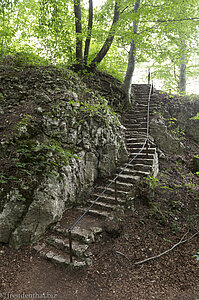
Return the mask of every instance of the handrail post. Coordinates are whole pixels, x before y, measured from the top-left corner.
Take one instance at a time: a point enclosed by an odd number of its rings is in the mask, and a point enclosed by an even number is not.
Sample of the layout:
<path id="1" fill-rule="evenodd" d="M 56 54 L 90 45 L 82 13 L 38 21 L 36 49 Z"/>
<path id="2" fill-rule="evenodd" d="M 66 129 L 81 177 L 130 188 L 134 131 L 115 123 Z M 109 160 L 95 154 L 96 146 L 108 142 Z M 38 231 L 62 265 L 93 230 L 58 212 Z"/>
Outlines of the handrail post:
<path id="1" fill-rule="evenodd" d="M 115 179 L 115 200 L 117 203 L 117 179 Z"/>
<path id="2" fill-rule="evenodd" d="M 69 251 L 70 259 L 70 263 L 74 262 L 73 261 L 72 245 L 72 238 L 71 231 L 69 228 L 68 232 L 69 246 Z"/>
<path id="3" fill-rule="evenodd" d="M 148 151 L 149 147 L 148 143 L 148 139 L 147 138 L 146 145 L 146 156 L 148 159 Z"/>
<path id="4" fill-rule="evenodd" d="M 152 79 L 152 84 L 151 95 L 153 94 L 153 81 Z"/>
<path id="5" fill-rule="evenodd" d="M 151 76 L 151 72 L 149 67 L 148 72 L 148 84 L 150 84 Z"/>

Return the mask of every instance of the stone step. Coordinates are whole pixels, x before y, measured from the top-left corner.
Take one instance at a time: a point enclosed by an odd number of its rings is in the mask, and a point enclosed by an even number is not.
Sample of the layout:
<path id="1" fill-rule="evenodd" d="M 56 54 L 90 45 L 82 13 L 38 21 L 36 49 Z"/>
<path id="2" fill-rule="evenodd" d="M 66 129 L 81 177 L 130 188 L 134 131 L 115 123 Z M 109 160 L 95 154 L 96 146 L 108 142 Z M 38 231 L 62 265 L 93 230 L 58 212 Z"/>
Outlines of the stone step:
<path id="1" fill-rule="evenodd" d="M 148 148 L 148 150 L 147 150 L 145 146 L 142 151 L 142 153 L 147 153 L 148 152 L 148 154 L 155 154 L 156 152 L 156 148 Z M 140 147 L 137 148 L 135 147 L 129 149 L 130 154 L 135 153 L 137 153 L 141 150 Z"/>
<path id="2" fill-rule="evenodd" d="M 136 117 L 134 118 L 141 117 L 147 117 L 147 110 L 145 109 L 140 109 L 137 107 L 133 107 L 135 108 L 131 111 L 127 111 L 129 112 L 125 114 L 125 117 L 127 118 Z"/>
<path id="3" fill-rule="evenodd" d="M 133 108 L 135 104 L 143 104 L 148 105 L 149 96 L 145 94 L 141 95 L 137 95 L 135 100 L 133 104 L 132 105 Z"/>
<path id="4" fill-rule="evenodd" d="M 54 235 L 51 235 L 47 237 L 46 242 L 50 245 L 69 254 L 69 241 L 67 238 Z M 72 247 L 73 255 L 82 258 L 89 255 L 85 254 L 89 246 L 87 245 L 89 244 L 82 244 L 79 242 L 75 240 L 73 240 L 72 243 Z"/>
<path id="5" fill-rule="evenodd" d="M 132 123 L 124 124 L 124 125 L 127 131 L 128 130 L 133 130 L 139 128 L 137 129 L 142 128 L 146 128 L 147 125 L 146 122 L 141 122 L 139 123 Z"/>
<path id="6" fill-rule="evenodd" d="M 96 209 L 97 209 L 110 212 L 115 210 L 116 206 L 117 205 L 115 205 L 101 201 L 100 202 L 100 198 L 99 201 L 96 202 L 93 207 Z M 92 204 L 92 201 L 89 201 L 88 204 Z"/>
<path id="7" fill-rule="evenodd" d="M 143 105 L 141 104 L 148 106 L 149 97 L 145 95 L 141 95 L 143 96 L 139 96 L 137 97 L 132 105 L 132 109 L 135 105 Z M 150 98 L 150 106 L 153 105 L 157 104 L 156 103 L 155 104 L 152 98 Z"/>
<path id="8" fill-rule="evenodd" d="M 127 138 L 126 137 L 126 142 L 127 144 L 131 144 L 135 143 L 136 145 L 136 143 L 143 144 L 145 142 L 146 138 L 143 136 L 144 137 L 140 136 L 135 136 Z"/>
<path id="9" fill-rule="evenodd" d="M 143 90 L 139 89 L 133 89 L 134 94 L 136 97 L 137 100 L 137 97 L 144 96 L 149 97 L 149 91 L 151 90 L 147 89 L 145 90 L 141 89 Z"/>
<path id="10" fill-rule="evenodd" d="M 153 161 L 152 159 L 150 165 L 145 165 L 143 160 L 142 159 L 142 164 L 137 164 L 139 163 L 134 162 L 126 167 L 127 168 L 121 167 L 118 172 L 118 173 L 122 171 L 121 175 L 123 174 L 131 176 L 140 176 L 138 177 L 148 176 L 152 170 Z"/>
<path id="11" fill-rule="evenodd" d="M 128 117 L 132 117 L 131 116 L 136 118 L 140 117 L 139 118 L 143 117 L 147 117 L 147 110 L 145 109 L 140 109 L 135 107 L 134 111 L 130 114 L 127 115 Z M 153 110 L 150 110 L 149 113 L 150 116 L 154 115 L 153 114 Z"/>
<path id="12" fill-rule="evenodd" d="M 141 132 L 143 133 L 132 132 L 132 134 L 126 133 L 125 134 L 125 140 L 128 141 L 132 138 L 138 138 L 143 139 L 144 142 L 146 138 L 146 133 Z"/>
<path id="13" fill-rule="evenodd" d="M 140 156 L 134 160 L 134 164 L 140 164 L 152 166 L 154 162 L 154 159 L 148 159 L 144 157 L 145 158 L 140 158 Z"/>
<path id="14" fill-rule="evenodd" d="M 156 155 L 153 154 L 148 154 L 148 155 L 145 153 L 144 152 L 140 153 L 137 153 L 133 152 L 135 153 L 131 152 L 129 156 L 133 158 L 135 156 L 140 159 L 141 158 L 145 159 L 149 159 L 154 160 L 154 156 Z"/>
<path id="15" fill-rule="evenodd" d="M 124 119 L 123 120 L 123 124 L 125 125 L 137 123 L 144 122 L 146 122 L 147 118 L 147 114 L 144 115 L 144 114 L 141 116 L 140 117 L 135 115 L 136 114 L 132 114 L 130 117 L 130 115 Z"/>
<path id="16" fill-rule="evenodd" d="M 124 177 L 122 178 L 123 177 L 119 177 L 117 181 L 117 189 L 118 193 L 122 191 L 121 190 L 128 192 L 129 191 L 132 189 L 133 184 L 134 184 L 138 181 L 135 181 L 135 180 L 131 182 L 132 183 L 126 182 L 124 181 Z M 138 178 L 139 178 L 140 181 L 140 177 L 136 176 Z"/>
<path id="17" fill-rule="evenodd" d="M 131 176 L 135 176 L 144 177 L 142 176 L 148 177 L 146 176 L 150 175 L 150 171 L 148 169 L 147 171 L 141 170 L 137 170 L 132 168 L 128 168 L 124 170 L 122 174 L 127 175 L 130 177 Z"/>
<path id="18" fill-rule="evenodd" d="M 152 169 L 152 165 L 140 164 L 135 164 L 134 166 L 135 170 L 143 171 L 147 172 L 151 172 L 153 168 Z"/>
<path id="19" fill-rule="evenodd" d="M 134 103 L 134 108 L 139 108 L 137 109 L 143 108 L 147 110 L 148 108 L 148 103 L 146 102 L 147 103 L 143 103 L 138 100 L 137 100 L 135 104 Z"/>
<path id="20" fill-rule="evenodd" d="M 105 195 L 105 194 L 99 198 L 100 202 L 108 203 L 118 205 L 116 204 L 123 205 L 125 204 L 125 201 L 122 199 L 118 197 L 117 198 L 117 204 L 116 202 L 114 194 L 115 196 L 115 192 L 113 188 L 111 194 L 112 195 Z M 99 195 L 100 194 L 95 193 L 97 194 L 92 194 L 91 197 L 96 199 Z"/>
<path id="21" fill-rule="evenodd" d="M 149 95 L 149 93 L 143 92 L 145 93 L 139 92 L 136 93 L 136 99 L 135 100 L 137 103 L 138 99 L 142 98 L 146 98 L 148 101 Z"/>
<path id="22" fill-rule="evenodd" d="M 74 239 L 78 240 L 79 242 L 83 242 L 87 244 L 90 244 L 94 242 L 95 241 L 95 237 L 96 235 L 101 233 L 102 232 L 102 228 L 101 227 L 97 227 L 91 226 L 90 229 L 81 228 L 78 224 L 72 231 L 72 235 Z M 51 227 L 51 230 L 56 233 L 61 234 L 62 234 L 67 237 L 68 235 L 68 229 L 61 227 L 58 222 L 58 224 L 55 225 Z"/>
<path id="23" fill-rule="evenodd" d="M 135 137 L 136 136 L 141 138 L 142 137 L 144 139 L 146 139 L 146 133 L 143 132 L 139 133 L 137 132 L 139 131 L 132 131 L 132 134 L 128 132 L 125 132 L 125 140 L 128 141 L 128 139 L 132 137 L 132 136 Z"/>
<path id="24" fill-rule="evenodd" d="M 145 142 L 145 140 L 141 143 L 136 143 L 138 142 L 132 143 L 134 142 L 128 142 L 126 143 L 128 150 L 131 149 L 136 148 L 141 149 L 143 146 Z M 145 146 L 146 148 L 146 145 Z"/>
<path id="25" fill-rule="evenodd" d="M 140 117 L 139 117 L 135 115 L 135 111 L 130 112 L 124 114 L 126 115 L 123 115 L 123 120 L 122 118 L 123 122 L 126 122 L 127 119 L 127 122 L 131 122 L 131 120 L 134 120 L 132 119 L 136 120 L 140 119 L 138 120 L 141 121 L 143 117 L 147 118 L 147 115 Z"/>
<path id="26" fill-rule="evenodd" d="M 120 199 L 125 199 L 128 193 L 125 188 L 121 187 L 120 189 L 117 189 L 117 195 L 119 198 Z M 115 192 L 114 184 L 113 184 L 108 188 L 107 188 L 106 192 L 105 192 L 108 198 L 109 196 L 111 197 L 115 197 L 113 196 Z M 100 186 L 98 186 L 96 190 L 100 192 L 102 192 L 104 189 L 104 187 Z"/>
<path id="27" fill-rule="evenodd" d="M 135 175 L 131 175 L 121 174 L 117 179 L 117 184 L 120 185 L 122 183 L 129 184 L 133 185 L 132 184 L 136 183 L 140 180 L 140 176 Z"/>
<path id="28" fill-rule="evenodd" d="M 143 121 L 147 120 L 147 112 L 136 112 L 132 114 L 128 116 L 127 115 L 127 119 L 128 119 L 130 123 L 132 119 L 134 122 L 134 120 L 138 121 L 138 122 L 142 120 Z M 151 118 L 153 114 L 151 114 L 150 116 Z"/>
<path id="29" fill-rule="evenodd" d="M 87 265 L 86 260 L 82 260 L 78 258 L 73 258 L 73 262 L 71 264 L 69 254 L 66 253 L 62 251 L 44 243 L 42 244 L 37 244 L 37 245 L 33 247 L 35 251 L 37 251 L 40 256 L 50 261 L 55 264 L 58 265 L 65 267 L 71 267 L 75 269 L 78 269 L 82 268 Z"/>
<path id="30" fill-rule="evenodd" d="M 144 120 L 144 121 L 147 120 L 147 115 L 140 117 L 135 116 L 133 112 L 132 114 L 129 114 L 129 116 L 125 115 L 124 117 L 123 115 L 123 123 L 126 123 L 124 122 L 128 123 L 132 121 L 141 122 Z"/>
<path id="31" fill-rule="evenodd" d="M 147 109 L 137 106 L 136 105 L 132 111 L 127 111 L 129 112 L 124 115 L 128 118 L 133 117 L 140 117 L 140 115 L 143 116 L 147 117 Z"/>
<path id="32" fill-rule="evenodd" d="M 106 211 L 98 210 L 94 205 L 94 208 L 91 208 L 88 212 L 88 214 L 93 216 L 105 219 L 109 217 L 110 215 L 111 214 Z M 87 209 L 88 208 L 79 207 L 78 210 L 80 210 L 83 214 Z"/>
<path id="33" fill-rule="evenodd" d="M 147 131 L 147 129 L 145 128 L 143 128 L 139 127 L 141 128 L 127 129 L 126 128 L 125 135 L 129 137 L 130 136 L 135 133 L 139 134 L 142 133 L 146 133 Z"/>

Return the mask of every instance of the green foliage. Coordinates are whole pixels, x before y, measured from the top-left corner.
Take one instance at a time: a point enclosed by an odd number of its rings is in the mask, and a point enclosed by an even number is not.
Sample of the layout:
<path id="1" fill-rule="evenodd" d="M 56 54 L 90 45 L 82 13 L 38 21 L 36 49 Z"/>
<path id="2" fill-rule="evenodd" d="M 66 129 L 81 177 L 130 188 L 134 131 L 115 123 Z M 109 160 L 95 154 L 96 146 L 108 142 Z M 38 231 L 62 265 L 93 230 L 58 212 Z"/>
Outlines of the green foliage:
<path id="1" fill-rule="evenodd" d="M 18 132 L 23 132 L 26 127 L 27 129 L 27 126 L 32 118 L 32 116 L 27 114 L 17 123 L 16 128 Z"/>
<path id="2" fill-rule="evenodd" d="M 121 12 L 119 21 L 114 28 L 114 42 L 101 64 L 100 68 L 109 72 L 122 81 L 124 77 L 126 69 L 128 57 L 128 47 L 133 37 L 137 46 L 137 63 L 148 63 L 154 70 L 154 76 L 160 79 L 164 79 L 170 87 L 176 88 L 179 74 L 177 70 L 180 58 L 185 55 L 187 60 L 193 56 L 193 52 L 197 58 L 198 40 L 197 35 L 198 23 L 195 19 L 197 16 L 197 0 L 187 1 L 180 0 L 174 1 L 171 0 L 163 2 L 158 0 L 152 2 L 142 1 L 140 8 L 137 13 L 133 13 L 134 1 L 125 0 L 120 3 Z M 76 41 L 74 9 L 74 2 L 71 0 L 67 1 L 61 0 L 51 0 L 9 1 L 7 0 L 2 2 L 0 9 L 0 53 L 2 58 L 9 54 L 13 55 L 17 52 L 24 56 L 24 61 L 44 63 L 47 57 L 52 63 L 66 63 L 70 65 L 75 63 L 75 47 Z M 94 8 L 94 19 L 91 37 L 90 53 L 88 63 L 89 64 L 99 51 L 107 37 L 108 30 L 111 26 L 113 15 L 115 1 L 111 0 L 106 0 L 102 6 Z M 88 10 L 83 1 L 81 1 L 82 19 L 82 39 L 84 44 L 87 36 Z M 136 19 L 139 23 L 139 34 L 133 34 L 132 23 Z M 179 47 L 183 37 L 186 42 L 187 46 L 184 50 Z M 187 68 L 189 76 L 195 76 L 191 70 L 196 66 L 191 65 Z M 43 56 L 44 60 L 38 59 Z"/>
<path id="3" fill-rule="evenodd" d="M 5 142 L 6 156 L 9 157 L 9 164 L 11 169 L 15 170 L 14 175 L 9 174 L 9 171 L 6 176 L 2 171 L 0 174 L 0 183 L 2 187 L 2 191 L 6 189 L 9 182 L 9 186 L 16 187 L 21 190 L 30 192 L 44 176 L 52 174 L 58 174 L 60 169 L 64 166 L 69 164 L 71 158 L 80 159 L 77 155 L 75 155 L 71 149 L 66 149 L 62 144 L 62 143 L 55 138 L 50 138 L 42 139 L 34 134 L 34 127 L 31 123 L 34 118 L 30 115 L 26 114 L 18 123 L 15 128 L 17 131 L 13 140 Z M 28 127 L 32 130 L 27 130 Z M 39 141 L 35 138 L 39 138 Z M 31 136 L 30 132 L 33 133 Z"/>
<path id="4" fill-rule="evenodd" d="M 189 119 L 192 120 L 199 120 L 199 113 L 197 113 L 197 115 Z"/>
<path id="5" fill-rule="evenodd" d="M 176 118 L 170 118 L 169 121 L 169 127 L 170 127 L 174 124 L 176 124 L 177 120 Z"/>
<path id="6" fill-rule="evenodd" d="M 195 257 L 198 262 L 199 260 L 199 251 L 194 255 L 193 254 L 194 259 Z"/>
<path id="7" fill-rule="evenodd" d="M 94 117 L 97 116 L 105 120 L 107 126 L 109 126 L 110 122 L 115 122 L 115 124 L 120 125 L 119 119 L 119 115 L 113 111 L 113 109 L 108 105 L 108 101 L 106 99 L 102 99 L 104 100 L 97 102 L 93 102 L 79 101 L 69 100 L 69 104 L 73 104 L 74 107 L 78 108 L 83 111 Z"/>
<path id="8" fill-rule="evenodd" d="M 152 176 L 150 176 L 145 179 L 147 184 L 148 184 L 149 188 L 153 190 L 157 188 L 160 184 L 159 180 L 156 178 Z"/>
<path id="9" fill-rule="evenodd" d="M 5 104 L 6 102 L 6 101 L 3 94 L 0 92 L 0 103 L 2 100 Z"/>
<path id="10" fill-rule="evenodd" d="M 198 220 L 199 214 L 194 214 L 196 215 L 191 215 L 187 217 L 186 221 L 189 226 L 190 229 L 193 229 L 195 225 L 196 226 L 197 226 L 197 222 Z"/>
<path id="11" fill-rule="evenodd" d="M 179 229 L 179 225 L 178 222 L 174 222 L 170 224 L 170 228 L 172 229 L 174 235 L 175 234 L 176 235 Z"/>

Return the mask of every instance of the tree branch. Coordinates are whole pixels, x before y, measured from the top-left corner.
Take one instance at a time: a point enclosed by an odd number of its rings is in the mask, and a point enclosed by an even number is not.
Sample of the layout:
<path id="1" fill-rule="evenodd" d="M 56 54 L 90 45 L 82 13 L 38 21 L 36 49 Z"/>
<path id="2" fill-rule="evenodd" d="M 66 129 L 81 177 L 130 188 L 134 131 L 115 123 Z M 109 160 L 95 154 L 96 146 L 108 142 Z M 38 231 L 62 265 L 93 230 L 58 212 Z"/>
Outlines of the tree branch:
<path id="1" fill-rule="evenodd" d="M 91 69 L 96 67 L 96 65 L 100 63 L 109 50 L 113 41 L 115 33 L 115 26 L 119 20 L 120 14 L 120 7 L 119 2 L 120 1 L 116 0 L 115 3 L 114 13 L 113 22 L 108 34 L 108 36 L 101 49 L 94 59 L 93 60 L 90 65 Z"/>
<path id="2" fill-rule="evenodd" d="M 195 237 L 195 236 L 199 234 L 198 230 L 194 235 L 193 235 L 189 238 L 185 240 L 184 239 L 186 235 L 187 235 L 189 231 L 185 233 L 178 243 L 174 244 L 171 248 L 167 250 L 162 253 L 161 253 L 156 256 L 150 257 L 141 261 L 139 261 L 133 264 L 137 265 L 142 264 L 146 262 L 160 257 L 166 254 L 171 251 L 175 248 L 181 244 L 186 242 L 190 240 Z"/>
<path id="3" fill-rule="evenodd" d="M 120 13 L 120 15 L 126 10 L 129 6 L 126 6 Z"/>

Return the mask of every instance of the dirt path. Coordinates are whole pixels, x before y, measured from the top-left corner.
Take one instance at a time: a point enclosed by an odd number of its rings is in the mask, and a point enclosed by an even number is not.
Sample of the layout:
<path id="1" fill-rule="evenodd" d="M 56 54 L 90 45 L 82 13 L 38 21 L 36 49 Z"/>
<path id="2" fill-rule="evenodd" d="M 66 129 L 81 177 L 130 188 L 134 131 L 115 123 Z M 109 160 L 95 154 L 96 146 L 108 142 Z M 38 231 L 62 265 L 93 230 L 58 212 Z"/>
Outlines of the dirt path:
<path id="1" fill-rule="evenodd" d="M 22 294 L 25 300 L 25 294 L 32 294 L 27 296 L 34 298 L 66 300 L 98 300 L 120 299 L 131 300 L 146 300 L 150 299 L 163 300 L 195 300 L 199 299 L 199 264 L 193 256 L 198 250 L 199 238 L 196 237 L 186 243 L 181 245 L 171 252 L 160 258 L 139 266 L 135 266 L 134 262 L 153 255 L 160 253 L 169 248 L 181 238 L 184 232 L 184 228 L 180 229 L 177 235 L 167 228 L 157 224 L 153 219 L 147 218 L 147 210 L 144 206 L 140 206 L 136 213 L 130 213 L 124 218 L 123 223 L 127 231 L 118 238 L 113 240 L 110 236 L 104 234 L 92 248 L 93 258 L 93 265 L 78 271 L 63 270 L 38 256 L 34 251 L 27 247 L 19 250 L 14 250 L 7 247 L 1 247 L 1 270 L 3 299 L 21 299 L 16 295 L 7 294 L 5 293 Z M 191 236 L 194 232 L 194 230 L 188 234 Z M 45 293 L 46 298 L 40 294 Z"/>

